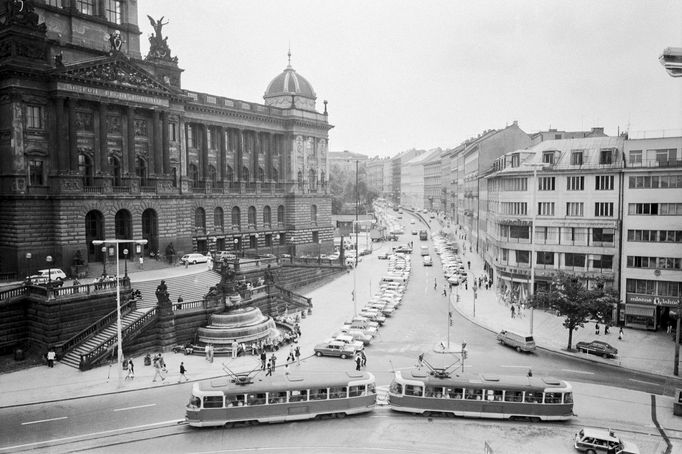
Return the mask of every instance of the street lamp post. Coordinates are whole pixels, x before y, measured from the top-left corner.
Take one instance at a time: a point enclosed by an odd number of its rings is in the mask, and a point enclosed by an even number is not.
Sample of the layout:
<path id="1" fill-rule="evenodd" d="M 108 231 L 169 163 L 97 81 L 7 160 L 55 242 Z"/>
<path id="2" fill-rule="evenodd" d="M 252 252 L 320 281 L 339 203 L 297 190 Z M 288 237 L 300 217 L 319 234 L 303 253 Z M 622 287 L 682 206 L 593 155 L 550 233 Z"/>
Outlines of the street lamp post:
<path id="1" fill-rule="evenodd" d="M 274 236 L 277 246 L 276 251 L 277 249 L 277 255 L 279 258 L 279 248 L 280 234 L 278 233 Z"/>
<path id="2" fill-rule="evenodd" d="M 356 179 L 355 184 L 355 222 L 354 226 L 355 230 L 355 257 L 354 272 L 353 281 L 354 285 L 353 294 L 354 312 L 354 316 L 357 316 L 357 299 L 356 290 L 357 272 L 357 268 L 359 261 L 358 238 L 358 226 L 359 194 L 358 190 L 359 174 L 359 160 L 355 160 Z"/>
<path id="3" fill-rule="evenodd" d="M 33 255 L 29 252 L 28 251 L 25 255 L 25 257 L 27 261 L 27 271 L 26 275 L 29 276 L 31 276 L 31 267 L 30 263 L 32 256 Z"/>
<path id="4" fill-rule="evenodd" d="M 124 258 L 124 269 L 125 269 L 124 273 L 124 277 L 127 281 L 128 277 L 127 268 L 128 254 L 129 252 L 127 248 L 123 250 Z"/>
<path id="5" fill-rule="evenodd" d="M 254 234 L 255 239 L 255 243 L 256 255 L 257 256 L 259 255 L 258 250 L 258 244 L 259 234 L 257 233 Z"/>
<path id="6" fill-rule="evenodd" d="M 117 316 L 117 362 L 123 361 L 122 336 L 121 311 L 120 291 L 119 248 L 119 243 L 128 243 L 131 241 L 126 239 L 114 239 L 112 240 L 95 240 L 91 243 L 96 246 L 108 244 L 112 244 L 115 245 L 116 259 L 116 294 Z M 118 365 L 117 369 L 118 373 L 118 386 L 121 386 L 122 380 L 122 365 Z M 148 244 L 146 239 L 141 240 L 133 240 L 133 242 L 139 245 Z M 106 246 L 104 246 L 102 250 L 106 251 Z M 105 254 L 105 262 L 106 260 L 106 252 Z"/>
<path id="7" fill-rule="evenodd" d="M 102 246 L 101 249 L 101 250 L 103 257 L 103 270 L 102 275 L 105 276 L 106 276 L 106 270 L 107 254 L 107 250 L 106 246 Z M 99 241 L 100 240 L 95 240 L 95 241 Z M 94 244 L 94 240 L 93 243 Z"/>
<path id="8" fill-rule="evenodd" d="M 51 284 L 51 268 L 53 259 L 52 256 L 48 255 L 46 258 L 46 260 L 48 267 L 48 288 Z"/>

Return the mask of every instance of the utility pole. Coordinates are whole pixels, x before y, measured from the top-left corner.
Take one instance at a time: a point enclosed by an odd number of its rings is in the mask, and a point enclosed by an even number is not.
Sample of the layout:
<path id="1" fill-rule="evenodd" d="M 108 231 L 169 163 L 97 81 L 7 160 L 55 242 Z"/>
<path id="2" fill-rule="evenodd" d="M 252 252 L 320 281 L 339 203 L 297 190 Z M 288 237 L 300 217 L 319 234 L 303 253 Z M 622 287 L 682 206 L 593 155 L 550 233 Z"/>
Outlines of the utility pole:
<path id="1" fill-rule="evenodd" d="M 676 327 L 675 353 L 674 356 L 674 369 L 673 374 L 678 377 L 679 373 L 679 368 L 680 346 L 680 342 L 682 314 L 682 299 L 678 301 L 678 309 Z"/>

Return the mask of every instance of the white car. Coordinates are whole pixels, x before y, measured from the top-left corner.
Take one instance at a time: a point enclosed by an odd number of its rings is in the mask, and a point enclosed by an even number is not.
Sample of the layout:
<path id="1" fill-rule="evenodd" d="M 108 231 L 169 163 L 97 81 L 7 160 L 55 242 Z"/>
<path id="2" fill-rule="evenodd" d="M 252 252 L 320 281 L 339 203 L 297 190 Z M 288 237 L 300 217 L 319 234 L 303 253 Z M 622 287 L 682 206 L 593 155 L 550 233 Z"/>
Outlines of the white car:
<path id="1" fill-rule="evenodd" d="M 29 277 L 32 284 L 37 285 L 48 284 L 46 283 L 51 282 L 57 286 L 63 286 L 63 281 L 67 279 L 67 277 L 63 270 L 54 268 L 38 270 L 38 273 Z"/>
<path id="2" fill-rule="evenodd" d="M 180 260 L 182 262 L 188 264 L 207 263 L 208 261 L 208 257 L 202 254 L 198 253 L 191 253 L 183 256 Z"/>

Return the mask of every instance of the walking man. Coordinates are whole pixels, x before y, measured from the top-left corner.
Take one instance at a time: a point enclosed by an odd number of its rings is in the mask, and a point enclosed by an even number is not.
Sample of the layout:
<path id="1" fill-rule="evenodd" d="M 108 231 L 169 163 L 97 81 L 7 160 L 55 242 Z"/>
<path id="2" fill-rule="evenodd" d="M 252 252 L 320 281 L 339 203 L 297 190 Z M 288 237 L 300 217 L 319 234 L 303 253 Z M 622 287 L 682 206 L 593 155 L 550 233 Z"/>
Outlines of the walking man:
<path id="1" fill-rule="evenodd" d="M 300 350 L 300 346 L 297 345 L 295 348 L 294 354 L 295 354 L 297 365 L 300 366 L 300 358 L 301 354 Z"/>
<path id="2" fill-rule="evenodd" d="M 180 383 L 182 378 L 186 379 L 185 380 L 185 381 L 189 381 L 188 377 L 185 375 L 187 371 L 185 367 L 184 366 L 184 362 L 181 362 L 179 369 L 180 375 L 178 379 L 178 383 Z"/>
<path id="3" fill-rule="evenodd" d="M 132 379 L 130 380 L 134 379 L 134 365 L 132 359 L 129 359 L 127 365 L 127 374 L 125 378 L 125 380 Z"/>
<path id="4" fill-rule="evenodd" d="M 56 358 L 56 353 L 53 348 L 50 348 L 46 355 L 47 363 L 48 363 L 48 367 L 53 368 L 54 366 L 54 362 Z"/>
<path id="5" fill-rule="evenodd" d="M 270 358 L 270 360 L 272 367 L 273 373 L 274 371 L 276 366 L 276 362 L 277 358 L 274 353 L 273 353 Z"/>
<path id="6" fill-rule="evenodd" d="M 144 259 L 142 255 L 139 258 L 139 268 L 140 270 L 144 270 Z"/>
<path id="7" fill-rule="evenodd" d="M 367 358 L 365 353 L 364 350 L 361 350 L 360 353 L 361 361 L 361 365 L 362 367 L 366 367 L 367 362 Z"/>
<path id="8" fill-rule="evenodd" d="M 356 361 L 356 371 L 360 371 L 361 369 L 362 360 L 360 355 L 358 354 L 357 354 L 355 359 Z"/>
<path id="9" fill-rule="evenodd" d="M 155 374 L 153 378 L 153 382 L 157 382 L 157 377 L 160 377 L 163 382 L 165 379 L 161 372 L 162 372 L 162 368 L 161 359 L 159 356 L 155 356 L 153 366 L 155 370 Z"/>
<path id="10" fill-rule="evenodd" d="M 267 355 L 266 355 L 264 347 L 262 347 L 260 355 L 261 366 L 261 370 L 266 370 L 266 365 Z"/>

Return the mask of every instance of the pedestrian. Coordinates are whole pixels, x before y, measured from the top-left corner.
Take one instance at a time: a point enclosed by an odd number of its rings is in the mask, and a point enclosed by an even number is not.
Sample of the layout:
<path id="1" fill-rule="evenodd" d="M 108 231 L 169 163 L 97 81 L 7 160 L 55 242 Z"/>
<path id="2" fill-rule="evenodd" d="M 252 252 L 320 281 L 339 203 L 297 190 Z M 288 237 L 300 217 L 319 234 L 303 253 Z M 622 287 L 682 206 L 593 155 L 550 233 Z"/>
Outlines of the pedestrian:
<path id="1" fill-rule="evenodd" d="M 621 327 L 620 326 L 618 338 L 619 340 L 623 340 L 623 328 Z"/>
<path id="2" fill-rule="evenodd" d="M 130 380 L 134 379 L 134 365 L 132 359 L 129 359 L 127 365 L 127 374 L 125 378 L 125 380 L 132 379 Z"/>
<path id="3" fill-rule="evenodd" d="M 600 327 L 598 322 L 596 322 L 595 325 L 595 335 L 599 335 L 600 333 Z"/>
<path id="4" fill-rule="evenodd" d="M 358 354 L 357 354 L 355 359 L 356 363 L 356 371 L 360 371 L 361 369 L 362 360 L 360 355 Z"/>
<path id="5" fill-rule="evenodd" d="M 610 323 L 605 323 L 604 328 L 604 334 L 606 335 L 610 334 L 609 330 L 610 326 Z"/>
<path id="6" fill-rule="evenodd" d="M 530 368 L 527 373 L 528 378 L 529 377 L 532 377 L 533 375 L 532 371 Z"/>
<path id="7" fill-rule="evenodd" d="M 49 368 L 53 368 L 54 366 L 54 362 L 56 358 L 56 353 L 52 347 L 50 347 L 46 355 L 47 363 Z"/>
<path id="8" fill-rule="evenodd" d="M 190 260 L 185 260 L 184 263 L 186 269 L 188 269 L 189 261 Z"/>
<path id="9" fill-rule="evenodd" d="M 277 358 L 274 353 L 273 353 L 270 358 L 270 360 L 272 367 L 273 373 L 276 367 L 276 362 Z"/>
<path id="10" fill-rule="evenodd" d="M 212 363 L 213 363 L 214 355 L 214 346 L 211 344 L 209 344 L 209 362 Z"/>
<path id="11" fill-rule="evenodd" d="M 144 259 L 142 255 L 139 258 L 139 268 L 140 270 L 144 270 Z"/>
<path id="12" fill-rule="evenodd" d="M 468 269 L 471 269 L 471 262 L 469 261 L 467 261 Z"/>
<path id="13" fill-rule="evenodd" d="M 185 381 L 189 381 L 188 377 L 186 375 L 187 370 L 186 369 L 184 366 L 184 362 L 181 362 L 179 368 L 179 372 L 180 374 L 178 378 L 178 383 L 180 383 L 182 378 L 186 379 L 185 380 Z"/>
<path id="14" fill-rule="evenodd" d="M 443 296 L 447 296 L 447 291 L 446 287 L 444 287 L 442 292 Z"/>
<path id="15" fill-rule="evenodd" d="M 209 344 L 206 344 L 204 349 L 205 353 L 205 358 L 208 362 L 209 360 L 209 355 L 210 351 Z"/>
<path id="16" fill-rule="evenodd" d="M 155 374 L 153 378 L 153 382 L 157 382 L 157 377 L 160 377 L 162 381 L 166 380 L 162 373 L 161 361 L 160 360 L 160 355 L 154 357 L 154 361 L 153 366 L 155 370 Z"/>
<path id="17" fill-rule="evenodd" d="M 231 356 L 234 360 L 237 356 L 238 348 L 238 343 L 234 339 L 232 343 L 231 346 Z"/>
<path id="18" fill-rule="evenodd" d="M 267 371 L 266 376 L 272 376 L 273 369 L 272 365 L 270 361 L 268 361 L 267 366 Z"/>
<path id="19" fill-rule="evenodd" d="M 468 290 L 468 280 L 466 277 L 464 282 L 465 286 L 465 290 Z"/>
<path id="20" fill-rule="evenodd" d="M 266 370 L 266 365 L 267 355 L 266 355 L 264 347 L 261 350 L 260 356 L 261 366 L 261 370 Z"/>
<path id="21" fill-rule="evenodd" d="M 182 295 L 180 295 L 177 300 L 176 310 L 181 310 L 182 308 L 182 304 L 184 300 L 183 301 Z"/>
<path id="22" fill-rule="evenodd" d="M 672 332 L 672 325 L 669 321 L 667 325 L 667 331 L 666 329 L 667 334 L 671 334 Z"/>
<path id="23" fill-rule="evenodd" d="M 300 346 L 297 345 L 295 348 L 294 352 L 296 359 L 297 365 L 300 366 L 300 358 L 301 354 L 300 350 Z"/>
<path id="24" fill-rule="evenodd" d="M 364 350 L 361 350 L 360 353 L 361 361 L 361 365 L 362 367 L 366 367 L 367 362 L 367 358 L 365 353 Z"/>
<path id="25" fill-rule="evenodd" d="M 515 318 L 515 308 L 513 304 L 511 306 L 510 312 L 511 310 L 511 317 L 512 319 Z"/>
<path id="26" fill-rule="evenodd" d="M 434 290 L 438 289 L 437 288 L 437 281 L 435 277 L 434 279 Z"/>

